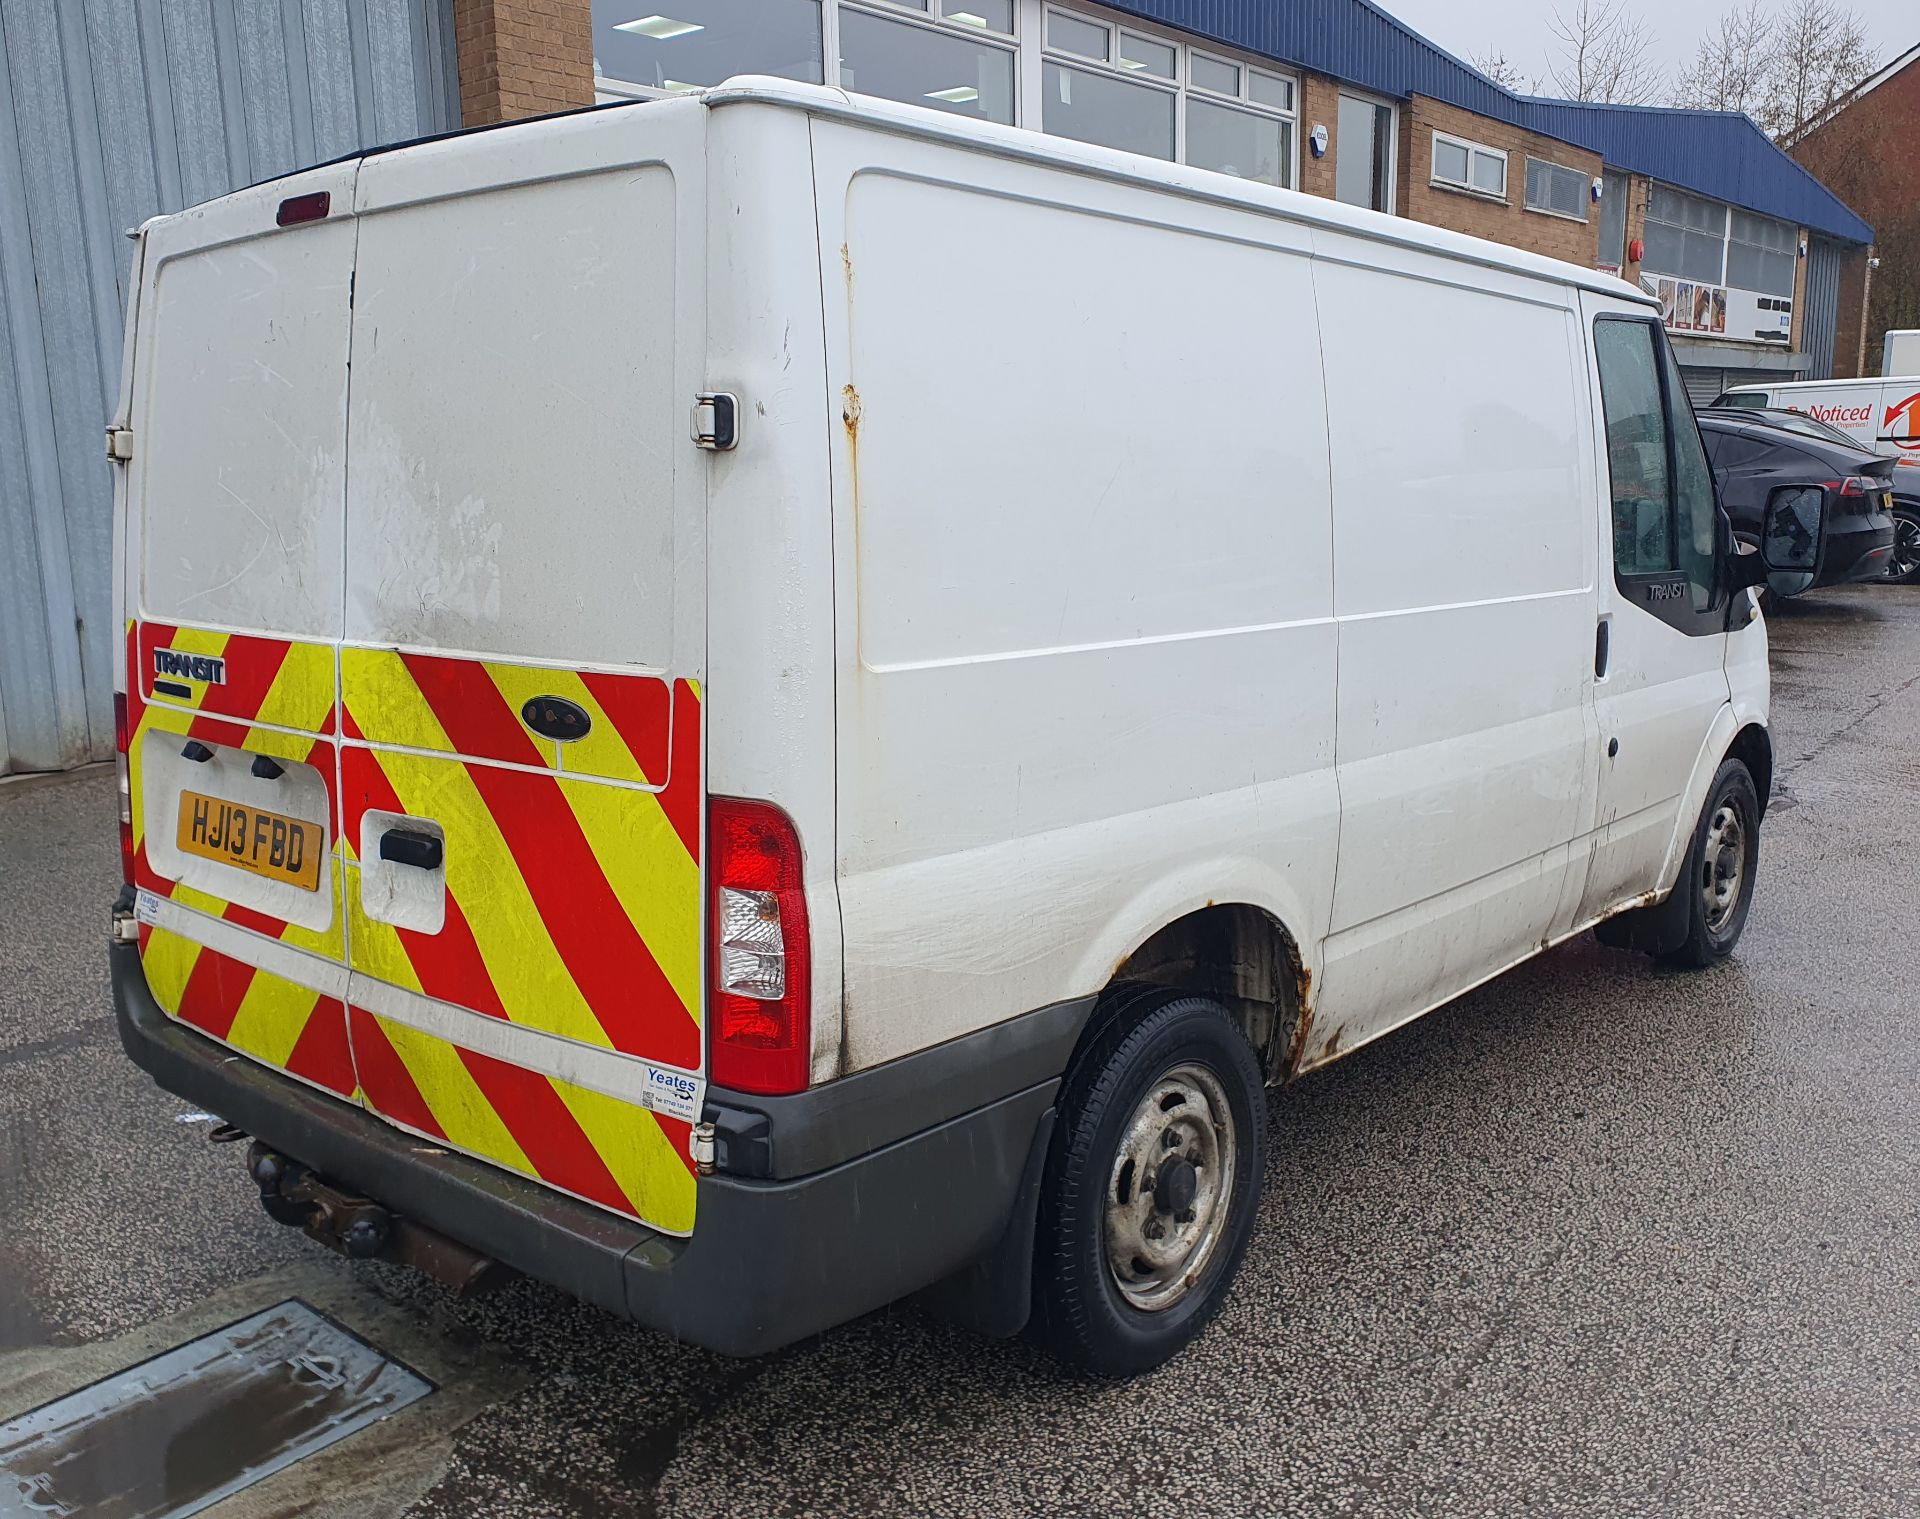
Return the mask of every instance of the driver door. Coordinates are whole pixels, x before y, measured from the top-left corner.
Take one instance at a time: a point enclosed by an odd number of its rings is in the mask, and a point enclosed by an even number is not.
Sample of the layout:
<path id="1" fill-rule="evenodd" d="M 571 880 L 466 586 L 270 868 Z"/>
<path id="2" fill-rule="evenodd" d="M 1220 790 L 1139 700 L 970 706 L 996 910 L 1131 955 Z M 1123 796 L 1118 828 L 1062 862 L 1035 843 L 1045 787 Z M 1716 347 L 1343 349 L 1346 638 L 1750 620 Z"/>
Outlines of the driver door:
<path id="1" fill-rule="evenodd" d="M 1729 691 L 1725 674 L 1726 600 L 1717 567 L 1717 509 L 1712 475 L 1686 392 L 1658 318 L 1644 309 L 1583 293 L 1584 314 L 1592 336 L 1589 360 L 1605 502 L 1594 691 L 1599 743 L 1598 822 L 1577 922 L 1660 888 L 1676 834 L 1693 820 L 1679 816 L 1688 785 Z"/>

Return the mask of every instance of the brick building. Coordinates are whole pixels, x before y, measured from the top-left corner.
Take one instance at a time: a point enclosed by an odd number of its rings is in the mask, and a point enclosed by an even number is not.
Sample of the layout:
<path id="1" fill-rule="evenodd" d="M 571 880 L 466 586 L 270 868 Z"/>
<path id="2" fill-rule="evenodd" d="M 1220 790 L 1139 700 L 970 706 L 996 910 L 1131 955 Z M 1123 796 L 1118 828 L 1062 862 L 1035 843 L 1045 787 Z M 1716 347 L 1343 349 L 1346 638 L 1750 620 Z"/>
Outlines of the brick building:
<path id="1" fill-rule="evenodd" d="M 752 72 L 799 78 L 1137 151 L 1330 196 L 1580 263 L 1611 267 L 1661 298 L 1678 356 L 1696 393 L 1712 394 L 1736 380 L 1831 374 L 1844 268 L 1863 267 L 1872 229 L 1739 114 L 1584 106 L 1513 95 L 1362 0 L 1283 5 L 1240 0 L 680 0 L 657 12 L 654 0 L 454 0 L 463 114 L 471 124 L 616 99 L 657 97 Z"/>
<path id="2" fill-rule="evenodd" d="M 1873 223 L 1879 234 L 1880 269 L 1870 272 L 1864 256 L 1848 260 L 1840 303 L 1841 316 L 1835 371 L 1839 376 L 1879 372 L 1881 337 L 1887 329 L 1920 327 L 1920 47 L 1919 43 L 1858 86 L 1799 132 L 1789 149 L 1794 159 L 1820 178 L 1848 206 Z"/>

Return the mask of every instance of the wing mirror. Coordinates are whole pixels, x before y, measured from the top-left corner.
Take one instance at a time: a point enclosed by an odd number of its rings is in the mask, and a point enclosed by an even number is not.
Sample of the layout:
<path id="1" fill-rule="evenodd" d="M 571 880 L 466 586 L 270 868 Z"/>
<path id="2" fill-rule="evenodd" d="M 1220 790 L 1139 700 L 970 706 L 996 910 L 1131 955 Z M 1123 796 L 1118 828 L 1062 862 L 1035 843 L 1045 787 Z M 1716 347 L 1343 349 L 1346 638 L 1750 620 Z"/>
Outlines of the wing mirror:
<path id="1" fill-rule="evenodd" d="M 1811 573 L 1817 568 L 1820 546 L 1824 492 L 1817 486 L 1788 486 L 1774 489 L 1768 497 L 1760 546 L 1761 556 L 1770 570 Z"/>

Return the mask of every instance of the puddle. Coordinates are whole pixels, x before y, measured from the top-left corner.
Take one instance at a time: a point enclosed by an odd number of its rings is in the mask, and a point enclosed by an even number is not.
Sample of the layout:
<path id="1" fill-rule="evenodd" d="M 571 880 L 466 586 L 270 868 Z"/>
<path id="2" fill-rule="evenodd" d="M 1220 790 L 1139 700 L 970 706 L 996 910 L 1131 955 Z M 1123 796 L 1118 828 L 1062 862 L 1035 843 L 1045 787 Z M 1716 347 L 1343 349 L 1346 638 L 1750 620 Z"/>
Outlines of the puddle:
<path id="1" fill-rule="evenodd" d="M 194 1340 L 0 1426 L 0 1519 L 84 1516 L 88 1519 L 183 1519 L 424 1397 L 433 1385 L 299 1301 L 288 1301 Z"/>

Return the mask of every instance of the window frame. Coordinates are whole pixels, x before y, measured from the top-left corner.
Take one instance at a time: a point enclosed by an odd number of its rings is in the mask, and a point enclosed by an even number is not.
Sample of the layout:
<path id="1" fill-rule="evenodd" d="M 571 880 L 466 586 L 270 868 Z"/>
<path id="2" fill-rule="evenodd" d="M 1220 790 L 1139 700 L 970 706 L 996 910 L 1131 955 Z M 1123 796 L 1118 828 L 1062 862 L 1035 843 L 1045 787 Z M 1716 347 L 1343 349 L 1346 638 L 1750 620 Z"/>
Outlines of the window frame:
<path id="1" fill-rule="evenodd" d="M 671 99 L 683 94 L 693 93 L 710 86 L 696 86 L 684 91 L 642 85 L 601 74 L 596 66 L 593 76 L 596 103 L 603 104 L 619 101 Z M 823 84 L 837 85 L 837 14 L 840 0 L 815 0 L 821 24 L 821 70 Z M 591 38 L 593 0 L 589 0 L 589 32 Z M 1019 12 L 1019 0 L 1015 0 L 1016 25 Z M 594 55 L 590 42 L 590 59 Z M 971 33 L 978 29 L 966 28 Z M 916 14 L 909 10 L 903 14 Z"/>
<path id="2" fill-rule="evenodd" d="M 1429 161 L 1430 185 L 1504 204 L 1510 204 L 1510 167 L 1511 151 L 1499 149 L 1435 127 L 1431 131 Z M 1466 150 L 1468 157 L 1466 180 L 1452 180 L 1439 172 L 1437 149 L 1442 142 Z M 1501 160 L 1501 189 L 1497 192 L 1485 189 L 1474 183 L 1472 178 L 1476 154 Z"/>
<path id="3" fill-rule="evenodd" d="M 861 11 L 885 19 L 922 27 L 937 34 L 962 36 L 1009 53 L 1013 58 L 1013 125 L 1025 125 L 1023 76 L 1027 65 L 1027 47 L 1021 24 L 1028 7 L 1020 0 L 1013 0 L 1011 7 L 1012 32 L 1005 33 L 956 21 L 944 15 L 944 0 L 926 0 L 924 7 L 909 0 L 816 0 L 820 14 L 823 82 L 829 87 L 840 88 L 840 17 L 843 9 Z M 640 85 L 596 72 L 593 81 L 597 101 L 667 99 L 682 92 Z"/>
<path id="4" fill-rule="evenodd" d="M 1603 442 L 1608 531 L 1605 536 L 1615 587 L 1622 597 L 1688 636 L 1706 636 L 1728 632 L 1722 511 L 1717 474 L 1696 414 L 1685 391 L 1663 322 L 1658 315 L 1606 310 L 1594 316 L 1589 329 L 1600 438 Z M 1648 333 L 1659 391 L 1665 438 L 1669 570 L 1622 573 L 1614 553 L 1612 450 L 1606 413 L 1605 380 L 1599 341 L 1601 326 L 1609 323 L 1644 328 Z M 1696 608 L 1689 592 L 1693 584 L 1680 549 L 1679 474 L 1673 388 L 1676 383 L 1701 453 L 1713 502 L 1714 547 L 1706 607 Z"/>
<path id="5" fill-rule="evenodd" d="M 1650 274 L 1698 284 L 1727 287 L 1726 272 L 1733 206 L 1729 203 L 1715 200 L 1658 180 L 1649 183 L 1647 206 L 1643 220 L 1643 240 L 1646 225 L 1656 223 L 1661 227 L 1674 229 L 1682 234 L 1709 235 L 1709 229 L 1655 214 L 1655 204 L 1661 191 L 1682 199 L 1717 208 L 1722 219 L 1719 234 L 1720 254 L 1718 274 L 1708 278 L 1674 269 L 1663 269 L 1642 260 L 1642 270 Z"/>
<path id="6" fill-rule="evenodd" d="M 1793 300 L 1798 290 L 1801 230 L 1796 224 L 1728 203 L 1722 285 L 1731 290 L 1737 290 L 1768 298 Z M 1731 275 L 1735 246 L 1764 255 L 1788 260 L 1785 290 L 1763 288 L 1756 284 L 1735 283 Z M 1740 236 L 1740 224 L 1743 216 L 1753 223 L 1785 230 L 1784 244 L 1779 247 Z"/>
<path id="7" fill-rule="evenodd" d="M 1528 153 L 1525 160 L 1529 170 L 1536 162 L 1548 169 L 1578 177 L 1582 182 L 1581 213 L 1577 215 L 1559 210 L 1549 205 L 1534 205 L 1527 189 L 1523 183 L 1522 207 L 1525 211 L 1591 226 L 1591 184 L 1593 176 L 1580 169 Z"/>
<path id="8" fill-rule="evenodd" d="M 906 0 L 825 0 L 823 8 L 826 56 L 832 63 L 831 87 L 844 88 L 840 79 L 842 52 L 840 33 L 842 11 L 850 10 L 890 22 L 913 26 L 936 35 L 961 37 L 1008 55 L 1012 59 L 1010 122 L 993 124 L 1023 126 L 1023 92 L 1021 75 L 1025 54 L 1020 29 L 1023 6 L 1015 0 L 1011 8 L 1013 33 L 1002 33 L 949 19 L 943 14 L 945 0 L 928 0 L 924 9 Z M 919 105 L 920 101 L 901 101 L 902 104 Z M 959 119 L 992 119 L 963 117 Z"/>
<path id="9" fill-rule="evenodd" d="M 1023 48 L 1032 46 L 1033 99 L 1041 100 L 1045 64 L 1105 74 L 1137 86 L 1155 88 L 1175 96 L 1173 157 L 1167 161 L 1183 167 L 1202 167 L 1188 163 L 1188 100 L 1287 124 L 1283 189 L 1298 189 L 1300 178 L 1301 130 L 1300 122 L 1301 76 L 1265 60 L 1240 55 L 1216 45 L 1202 45 L 1129 16 L 1107 13 L 1095 7 L 1040 0 L 1035 38 L 1022 37 Z M 1047 33 L 1048 19 L 1056 14 L 1075 22 L 1104 28 L 1107 34 L 1107 58 L 1103 61 L 1051 46 Z M 1174 50 L 1174 77 L 1170 79 L 1142 68 L 1128 69 L 1119 62 L 1122 39 L 1127 36 Z M 1239 82 L 1239 95 L 1230 95 L 1192 84 L 1192 62 L 1196 58 L 1236 69 Z M 1291 104 L 1284 110 L 1251 98 L 1254 77 L 1285 83 Z M 1045 132 L 1044 117 L 1018 123 Z M 868 5 L 874 0 L 840 0 L 842 4 Z M 1247 179 L 1243 183 L 1264 184 L 1263 180 Z"/>

